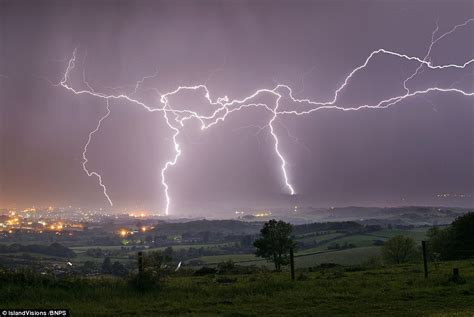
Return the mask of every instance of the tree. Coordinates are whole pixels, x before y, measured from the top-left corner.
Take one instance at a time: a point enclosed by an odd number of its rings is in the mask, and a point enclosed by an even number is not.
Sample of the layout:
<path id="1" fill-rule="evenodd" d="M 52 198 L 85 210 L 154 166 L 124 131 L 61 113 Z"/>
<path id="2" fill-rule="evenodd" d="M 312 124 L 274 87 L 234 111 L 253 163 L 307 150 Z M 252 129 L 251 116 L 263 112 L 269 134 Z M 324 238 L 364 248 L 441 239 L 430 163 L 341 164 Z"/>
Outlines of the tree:
<path id="1" fill-rule="evenodd" d="M 248 247 L 252 246 L 252 240 L 253 240 L 251 235 L 244 235 L 240 240 L 240 245 L 243 247 Z"/>
<path id="2" fill-rule="evenodd" d="M 386 241 L 382 247 L 382 255 L 385 260 L 390 263 L 394 263 L 399 264 L 408 262 L 414 258 L 417 252 L 416 245 L 415 241 L 412 238 L 401 235 L 398 235 L 393 237 Z"/>
<path id="3" fill-rule="evenodd" d="M 147 252 L 144 258 L 144 265 L 145 269 L 149 268 L 154 270 L 158 270 L 158 271 L 162 270 L 168 266 L 172 260 L 170 256 L 165 254 L 164 252 L 158 251 L 150 251 L 152 252 Z"/>
<path id="4" fill-rule="evenodd" d="M 95 272 L 97 271 L 97 267 L 95 263 L 91 261 L 85 261 L 81 269 L 82 273 L 86 274 L 90 274 Z"/>
<path id="5" fill-rule="evenodd" d="M 112 272 L 112 263 L 110 258 L 108 257 L 106 257 L 103 262 L 102 265 L 102 273 L 107 274 L 111 274 Z"/>
<path id="6" fill-rule="evenodd" d="M 167 247 L 167 248 L 163 250 L 163 256 L 168 257 L 171 261 L 172 257 L 173 259 L 174 251 L 172 247 Z"/>
<path id="7" fill-rule="evenodd" d="M 428 244 L 431 255 L 438 254 L 440 259 L 445 260 L 465 259 L 474 256 L 474 212 L 471 212 L 459 217 L 449 226 L 443 229 L 435 227 L 428 231 L 428 238 L 429 236 Z"/>
<path id="8" fill-rule="evenodd" d="M 200 232 L 200 237 L 201 235 L 202 240 L 204 243 L 208 243 L 210 238 L 211 233 L 208 231 L 202 231 L 204 232 Z"/>
<path id="9" fill-rule="evenodd" d="M 256 253 L 257 256 L 265 258 L 268 262 L 273 262 L 275 266 L 275 270 L 280 271 L 282 265 L 287 265 L 289 262 L 289 249 L 296 246 L 296 244 L 290 236 L 292 232 L 293 228 L 291 224 L 281 221 L 277 221 L 273 219 L 265 223 L 260 232 L 260 237 L 252 244 L 257 248 Z"/>
<path id="10" fill-rule="evenodd" d="M 112 266 L 112 274 L 116 276 L 122 276 L 122 277 L 127 275 L 128 274 L 128 270 L 127 269 L 123 264 L 118 261 L 115 261 Z"/>
<path id="11" fill-rule="evenodd" d="M 454 238 L 452 226 L 445 228 L 434 227 L 428 230 L 427 234 L 428 238 L 428 252 L 431 259 L 436 260 L 445 260 L 449 259 L 454 258 L 452 251 L 453 251 L 452 244 Z"/>

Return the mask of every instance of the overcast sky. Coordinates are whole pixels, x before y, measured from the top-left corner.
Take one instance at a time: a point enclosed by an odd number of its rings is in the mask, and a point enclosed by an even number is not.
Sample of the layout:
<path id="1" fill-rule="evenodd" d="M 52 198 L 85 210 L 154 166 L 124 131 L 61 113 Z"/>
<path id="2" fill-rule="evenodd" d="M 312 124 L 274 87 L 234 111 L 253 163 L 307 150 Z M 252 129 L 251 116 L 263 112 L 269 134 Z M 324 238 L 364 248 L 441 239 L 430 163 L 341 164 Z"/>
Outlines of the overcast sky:
<path id="1" fill-rule="evenodd" d="M 96 179 L 86 175 L 82 169 L 82 151 L 88 136 L 106 110 L 104 99 L 75 95 L 55 83 L 60 81 L 73 51 L 78 47 L 76 68 L 71 76 L 71 84 L 80 87 L 83 73 L 94 90 L 111 93 L 110 87 L 126 86 L 121 90 L 131 92 L 136 81 L 157 71 L 157 76 L 146 80 L 142 87 L 167 92 L 181 85 L 207 84 L 213 97 L 243 98 L 261 88 L 272 88 L 278 83 L 291 85 L 297 97 L 323 101 L 332 99 L 334 92 L 350 71 L 362 63 L 372 51 L 382 48 L 424 58 L 437 20 L 442 33 L 474 16 L 474 1 L 105 1 L 0 1 L 0 206 L 69 205 L 107 208 L 108 204 Z M 275 125 L 281 150 L 287 161 L 288 176 L 298 196 L 290 200 L 282 178 L 279 160 L 274 151 L 274 141 L 268 129 L 260 130 L 255 126 L 264 126 L 272 115 L 260 109 L 253 108 L 234 114 L 215 127 L 202 132 L 195 121 L 185 126 L 178 138 L 182 151 L 179 161 L 167 174 L 172 202 L 170 211 L 175 213 L 243 207 L 279 206 L 295 202 L 312 206 L 361 205 L 453 204 L 473 206 L 474 162 L 473 98 L 451 93 L 433 93 L 408 99 L 388 109 L 351 112 L 321 111 L 302 117 L 284 116 Z M 162 210 L 165 203 L 160 176 L 161 167 L 173 156 L 172 134 L 161 113 L 151 113 L 120 99 L 110 103 L 111 113 L 88 147 L 89 168 L 100 173 L 116 208 L 139 207 Z M 418 64 L 380 55 L 349 83 L 340 100 L 342 106 L 372 102 L 404 93 L 402 81 L 416 69 Z M 439 42 L 433 49 L 431 59 L 435 64 L 462 63 L 474 57 L 474 22 Z M 412 88 L 434 85 L 474 90 L 474 82 L 471 67 L 464 70 L 426 71 L 410 83 Z M 203 102 L 202 93 L 180 95 L 181 101 L 197 109 L 208 106 Z M 137 98 L 158 107 L 158 97 L 149 89 L 138 93 Z M 435 196 L 442 193 L 472 196 L 454 201 L 441 200 Z"/>

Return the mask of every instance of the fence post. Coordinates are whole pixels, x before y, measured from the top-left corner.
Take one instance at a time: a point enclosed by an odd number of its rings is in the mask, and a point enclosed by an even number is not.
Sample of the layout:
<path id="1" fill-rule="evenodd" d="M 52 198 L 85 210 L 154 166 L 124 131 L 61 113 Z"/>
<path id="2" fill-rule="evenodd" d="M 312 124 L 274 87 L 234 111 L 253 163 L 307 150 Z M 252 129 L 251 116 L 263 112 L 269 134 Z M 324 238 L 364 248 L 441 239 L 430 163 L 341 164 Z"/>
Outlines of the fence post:
<path id="1" fill-rule="evenodd" d="M 138 254 L 138 268 L 139 274 L 143 273 L 143 252 L 139 251 Z"/>
<path id="2" fill-rule="evenodd" d="M 294 256 L 293 247 L 291 247 L 290 250 L 290 262 L 291 276 L 291 280 L 293 281 L 295 280 L 294 261 Z"/>
<path id="3" fill-rule="evenodd" d="M 426 241 L 422 241 L 422 251 L 423 255 L 424 271 L 424 275 L 426 279 L 428 276 L 427 256 L 426 247 Z"/>

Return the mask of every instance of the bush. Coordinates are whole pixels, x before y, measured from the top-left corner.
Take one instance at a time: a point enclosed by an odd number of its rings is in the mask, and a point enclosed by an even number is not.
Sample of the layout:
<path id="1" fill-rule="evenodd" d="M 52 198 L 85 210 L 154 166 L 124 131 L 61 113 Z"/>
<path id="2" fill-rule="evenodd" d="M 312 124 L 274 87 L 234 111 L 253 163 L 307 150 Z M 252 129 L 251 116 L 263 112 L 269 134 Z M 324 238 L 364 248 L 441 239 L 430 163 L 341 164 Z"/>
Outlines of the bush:
<path id="1" fill-rule="evenodd" d="M 90 274 L 98 272 L 98 268 L 95 262 L 89 261 L 85 261 L 83 265 L 80 270 L 84 274 Z"/>
<path id="2" fill-rule="evenodd" d="M 466 259 L 474 256 L 474 213 L 472 212 L 464 215 L 458 218 L 449 226 L 443 229 L 435 227 L 428 231 L 428 247 L 430 255 L 432 258 L 437 254 L 441 260 L 447 260 Z"/>
<path id="3" fill-rule="evenodd" d="M 399 264 L 408 262 L 413 261 L 416 257 L 417 253 L 416 244 L 412 238 L 400 235 L 397 235 L 387 240 L 382 248 L 382 255 L 384 260 L 388 263 L 392 263 Z"/>
<path id="4" fill-rule="evenodd" d="M 217 266 L 217 271 L 220 273 L 232 273 L 232 271 L 234 271 L 236 266 L 232 260 L 228 260 L 220 263 Z"/>
<path id="5" fill-rule="evenodd" d="M 362 265 L 367 268 L 378 268 L 383 267 L 383 261 L 381 257 L 379 256 L 371 256 L 373 257 L 369 257 Z"/>
<path id="6" fill-rule="evenodd" d="M 382 240 L 374 240 L 373 243 L 374 246 L 382 246 L 384 245 L 384 241 Z"/>
<path id="7" fill-rule="evenodd" d="M 301 281 L 305 281 L 309 280 L 309 276 L 305 274 L 302 272 L 300 272 L 296 278 L 296 280 Z"/>
<path id="8" fill-rule="evenodd" d="M 115 261 L 112 266 L 112 275 L 123 277 L 129 274 L 128 270 L 123 264 L 118 261 Z"/>
<path id="9" fill-rule="evenodd" d="M 215 281 L 220 284 L 228 284 L 235 283 L 237 280 L 237 278 L 232 278 L 223 276 L 220 276 L 216 277 Z"/>
<path id="10" fill-rule="evenodd" d="M 134 289 L 140 292 L 145 292 L 162 289 L 163 281 L 163 276 L 161 276 L 155 272 L 151 271 L 145 271 L 134 275 L 130 278 L 129 283 Z"/>
<path id="11" fill-rule="evenodd" d="M 15 243 L 10 245 L 0 245 L 0 253 L 25 253 L 23 252 L 31 253 L 35 253 L 48 255 L 61 257 L 66 258 L 72 258 L 76 256 L 75 252 L 68 248 L 58 243 L 53 243 L 49 246 L 41 245 L 23 245 Z"/>
<path id="12" fill-rule="evenodd" d="M 196 276 L 202 276 L 209 275 L 213 275 L 217 273 L 217 270 L 214 268 L 212 268 L 204 266 L 204 267 L 201 268 L 195 271 L 193 275 Z"/>

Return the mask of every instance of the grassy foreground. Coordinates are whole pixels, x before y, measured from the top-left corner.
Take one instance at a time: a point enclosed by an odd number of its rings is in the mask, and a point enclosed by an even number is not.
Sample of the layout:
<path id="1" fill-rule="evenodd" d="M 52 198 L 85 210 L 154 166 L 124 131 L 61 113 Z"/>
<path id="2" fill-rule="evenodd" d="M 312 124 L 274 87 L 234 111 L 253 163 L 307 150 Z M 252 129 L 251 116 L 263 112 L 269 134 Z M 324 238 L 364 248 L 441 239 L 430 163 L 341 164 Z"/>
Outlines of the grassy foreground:
<path id="1" fill-rule="evenodd" d="M 69 308 L 73 316 L 116 316 L 120 315 L 155 316 L 187 315 L 194 316 L 341 316 L 345 315 L 358 316 L 474 316 L 474 264 L 470 261 L 441 263 L 437 269 L 431 267 L 431 274 L 428 279 L 424 279 L 421 265 L 417 264 L 375 269 L 360 269 L 338 267 L 311 272 L 297 273 L 301 278 L 294 282 L 290 282 L 288 273 L 258 273 L 243 275 L 226 276 L 230 283 L 219 283 L 219 279 L 212 275 L 203 277 L 177 276 L 170 277 L 162 289 L 142 294 L 131 288 L 124 280 L 118 279 L 78 280 L 59 280 L 52 283 L 43 283 L 23 281 L 0 281 L 0 308 Z M 464 281 L 460 283 L 449 282 L 453 267 L 458 267 Z"/>

